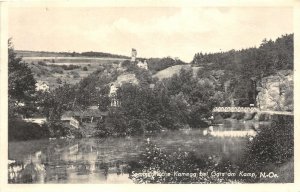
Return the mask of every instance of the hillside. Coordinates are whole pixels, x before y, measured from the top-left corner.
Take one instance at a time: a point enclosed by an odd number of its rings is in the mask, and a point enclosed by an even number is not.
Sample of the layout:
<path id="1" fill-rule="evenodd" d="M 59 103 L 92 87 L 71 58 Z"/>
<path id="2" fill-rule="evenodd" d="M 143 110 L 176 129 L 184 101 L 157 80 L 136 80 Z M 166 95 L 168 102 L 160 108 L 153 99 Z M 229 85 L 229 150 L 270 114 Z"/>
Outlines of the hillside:
<path id="1" fill-rule="evenodd" d="M 187 64 L 183 65 L 175 65 L 162 70 L 157 72 L 157 73 L 152 76 L 155 78 L 159 78 L 157 79 L 161 80 L 165 78 L 170 78 L 174 75 L 176 74 L 178 75 L 181 69 L 186 69 L 191 67 L 191 65 L 190 64 Z M 204 68 L 202 67 L 192 67 L 194 74 L 195 76 L 196 74 L 197 73 L 199 69 Z"/>
<path id="2" fill-rule="evenodd" d="M 74 53 L 64 52 L 55 52 L 33 51 L 25 51 L 17 50 L 16 53 L 18 57 L 21 57 L 24 62 L 28 64 L 32 71 L 35 79 L 39 82 L 43 82 L 47 84 L 50 89 L 54 89 L 63 84 L 64 82 L 70 84 L 76 84 L 98 69 L 104 65 L 118 65 L 128 57 L 114 54 L 105 53 L 99 52 L 86 52 L 80 53 L 72 52 Z"/>
<path id="3" fill-rule="evenodd" d="M 31 69 L 36 80 L 44 82 L 52 89 L 57 87 L 65 82 L 69 84 L 75 84 L 89 75 L 94 72 L 102 66 L 109 65 L 120 65 L 118 64 L 124 60 L 117 58 L 110 59 L 112 58 L 87 58 L 89 59 L 78 57 L 69 59 L 68 57 L 59 58 L 55 58 L 49 59 L 49 57 L 43 57 L 35 58 L 31 57 L 22 58 L 24 62 L 25 61 Z"/>

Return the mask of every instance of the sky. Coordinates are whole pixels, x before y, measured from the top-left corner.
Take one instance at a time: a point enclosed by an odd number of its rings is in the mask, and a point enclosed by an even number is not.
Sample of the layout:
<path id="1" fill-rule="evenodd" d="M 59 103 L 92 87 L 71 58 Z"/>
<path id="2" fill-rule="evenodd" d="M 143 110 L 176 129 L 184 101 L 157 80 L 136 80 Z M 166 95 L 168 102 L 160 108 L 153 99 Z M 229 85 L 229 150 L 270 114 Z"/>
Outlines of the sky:
<path id="1" fill-rule="evenodd" d="M 212 52 L 227 51 L 232 49 L 236 50 L 260 45 L 261 41 L 265 38 L 274 40 L 284 34 L 293 33 L 293 9 L 286 7 L 175 7 L 100 7 L 96 8 L 78 7 L 10 7 L 8 14 L 8 27 L 9 37 L 13 37 L 13 43 L 16 50 L 51 51 L 68 51 L 72 52 L 97 51 L 125 55 L 130 56 L 132 47 L 136 49 L 139 57 L 177 57 L 189 63 L 193 58 L 194 54 L 198 52 Z"/>

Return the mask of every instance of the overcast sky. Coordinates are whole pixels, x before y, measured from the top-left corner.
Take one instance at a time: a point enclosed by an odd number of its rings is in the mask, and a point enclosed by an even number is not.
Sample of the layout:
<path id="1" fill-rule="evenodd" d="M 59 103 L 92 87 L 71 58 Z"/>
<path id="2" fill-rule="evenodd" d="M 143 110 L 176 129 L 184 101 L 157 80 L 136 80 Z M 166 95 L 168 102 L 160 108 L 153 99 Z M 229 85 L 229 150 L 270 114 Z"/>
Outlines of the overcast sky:
<path id="1" fill-rule="evenodd" d="M 279 7 L 273 8 L 244 7 L 236 8 L 231 7 L 215 8 L 127 8 L 82 8 L 78 7 L 68 8 L 49 7 L 33 8 L 22 8 L 9 8 L 9 36 L 13 38 L 15 49 L 22 50 L 51 51 L 75 51 L 79 52 L 88 51 L 99 51 L 120 54 L 129 56 L 132 48 L 136 48 L 138 53 L 138 57 L 167 57 L 165 56 L 178 57 L 187 62 L 191 61 L 196 52 L 209 52 L 226 51 L 232 49 L 238 49 L 258 46 L 264 38 L 270 39 L 274 39 L 284 34 L 293 32 L 293 19 L 292 9 Z"/>

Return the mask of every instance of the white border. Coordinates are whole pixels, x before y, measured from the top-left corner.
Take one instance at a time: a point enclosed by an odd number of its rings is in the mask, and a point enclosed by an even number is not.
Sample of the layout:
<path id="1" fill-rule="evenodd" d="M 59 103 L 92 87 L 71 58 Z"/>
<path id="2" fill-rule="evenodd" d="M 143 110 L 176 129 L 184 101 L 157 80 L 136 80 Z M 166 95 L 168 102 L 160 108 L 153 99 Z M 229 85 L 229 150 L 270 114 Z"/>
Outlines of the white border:
<path id="1" fill-rule="evenodd" d="M 0 65 L 0 105 L 1 109 L 0 116 L 1 127 L 0 136 L 0 141 L 1 145 L 0 152 L 0 191 L 50 191 L 126 191 L 165 191 L 194 191 L 198 190 L 205 191 L 220 191 L 225 192 L 230 191 L 249 191 L 254 192 L 264 191 L 280 192 L 285 191 L 300 192 L 299 177 L 299 146 L 298 148 L 299 132 L 296 127 L 300 124 L 299 111 L 297 106 L 299 106 L 298 89 L 300 84 L 299 80 L 299 64 L 300 60 L 299 56 L 300 50 L 299 41 L 300 13 L 300 1 L 278 0 L 239 0 L 234 1 L 218 0 L 219 1 L 206 0 L 202 1 L 192 0 L 181 1 L 177 0 L 167 0 L 163 1 L 159 0 L 130 0 L 122 1 L 118 0 L 90 1 L 21 1 L 2 2 L 0 5 L 0 27 L 1 31 L 0 40 L 1 46 Z M 199 6 L 203 7 L 222 6 L 227 6 L 245 7 L 249 6 L 260 7 L 287 7 L 291 6 L 294 7 L 294 27 L 295 49 L 295 56 L 294 65 L 295 69 L 294 80 L 294 89 L 295 94 L 294 98 L 295 114 L 295 184 L 207 184 L 191 185 L 187 184 L 181 185 L 126 185 L 96 184 L 92 185 L 84 184 L 29 184 L 7 184 L 7 41 L 8 37 L 7 32 L 7 11 L 9 6 L 33 7 L 34 6 L 46 6 L 77 7 L 96 7 L 94 6 L 103 7 L 165 7 L 169 6 L 176 7 L 182 7 Z"/>

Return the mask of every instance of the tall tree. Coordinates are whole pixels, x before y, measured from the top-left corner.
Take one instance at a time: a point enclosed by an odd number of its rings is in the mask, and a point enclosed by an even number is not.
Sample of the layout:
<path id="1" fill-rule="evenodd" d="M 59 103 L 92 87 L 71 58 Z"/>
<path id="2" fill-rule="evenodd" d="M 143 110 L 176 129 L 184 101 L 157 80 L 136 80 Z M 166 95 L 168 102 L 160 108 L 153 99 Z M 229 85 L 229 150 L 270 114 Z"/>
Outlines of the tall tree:
<path id="1" fill-rule="evenodd" d="M 35 92 L 35 88 L 36 81 L 34 78 L 31 70 L 25 62 L 20 58 L 16 54 L 10 38 L 8 41 L 8 90 L 9 112 L 9 118 L 17 117 L 15 116 L 20 115 L 25 115 L 25 116 L 29 115 L 34 109 Z"/>

